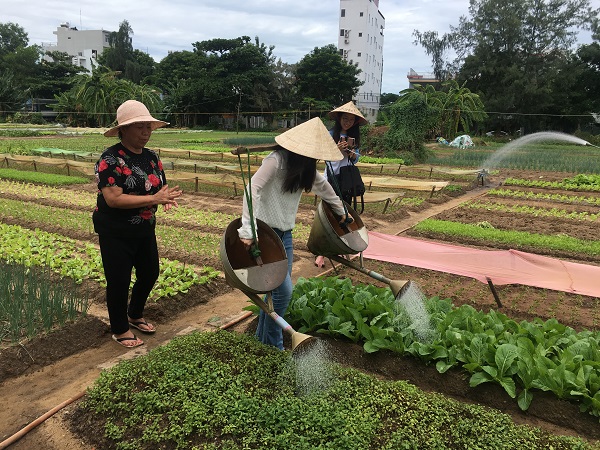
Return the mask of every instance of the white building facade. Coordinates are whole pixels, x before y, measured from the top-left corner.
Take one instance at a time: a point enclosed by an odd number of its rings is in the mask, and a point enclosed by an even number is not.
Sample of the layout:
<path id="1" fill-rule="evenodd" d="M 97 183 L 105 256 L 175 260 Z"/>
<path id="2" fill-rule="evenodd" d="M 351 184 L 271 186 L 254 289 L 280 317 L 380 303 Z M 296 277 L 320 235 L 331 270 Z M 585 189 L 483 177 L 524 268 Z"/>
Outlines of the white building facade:
<path id="1" fill-rule="evenodd" d="M 383 62 L 383 52 L 385 19 L 379 10 L 379 0 L 340 0 L 340 9 L 338 47 L 341 56 L 347 61 L 357 65 L 361 71 L 359 78 L 363 83 L 355 97 L 354 101 L 365 117 L 371 122 L 375 121 L 379 109 L 382 86 Z"/>
<path id="2" fill-rule="evenodd" d="M 57 43 L 43 43 L 42 47 L 44 51 L 58 51 L 67 53 L 71 56 L 73 65 L 81 66 L 88 72 L 92 72 L 92 60 L 95 65 L 95 60 L 105 49 L 110 47 L 109 42 L 110 31 L 102 30 L 79 30 L 75 27 L 71 27 L 68 22 L 60 25 L 54 33 L 57 37 Z"/>

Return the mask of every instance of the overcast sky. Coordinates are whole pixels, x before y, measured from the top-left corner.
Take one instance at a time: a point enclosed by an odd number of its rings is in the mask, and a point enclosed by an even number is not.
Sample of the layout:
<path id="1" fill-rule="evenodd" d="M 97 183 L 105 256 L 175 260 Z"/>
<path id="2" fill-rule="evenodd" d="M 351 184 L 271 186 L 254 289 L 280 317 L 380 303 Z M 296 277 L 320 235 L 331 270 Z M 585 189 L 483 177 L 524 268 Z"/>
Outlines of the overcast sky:
<path id="1" fill-rule="evenodd" d="M 68 22 L 72 26 L 85 30 L 103 29 L 116 32 L 121 22 L 126 19 L 133 30 L 133 47 L 148 53 L 158 62 L 171 51 L 192 50 L 192 43 L 216 38 L 257 37 L 267 46 L 275 45 L 274 55 L 287 63 L 296 63 L 315 48 L 337 43 L 339 28 L 339 0 L 154 0 L 136 1 L 108 0 L 101 2 L 89 0 L 70 1 L 64 0 L 2 0 L 0 11 L 0 23 L 17 22 L 28 34 L 31 45 L 57 41 L 53 33 L 60 24 Z M 404 0 L 380 0 L 379 9 L 385 18 L 384 47 L 383 93 L 396 93 L 408 87 L 407 74 L 411 67 L 418 72 L 431 72 L 431 61 L 420 46 L 413 45 L 413 31 L 437 31 L 441 35 L 449 30 L 450 25 L 457 26 L 461 15 L 468 15 L 469 0 L 421 0 L 408 2 Z M 579 41 L 583 43 L 592 42 L 589 33 L 581 33 Z M 600 8 L 600 0 L 591 0 L 593 8 Z"/>

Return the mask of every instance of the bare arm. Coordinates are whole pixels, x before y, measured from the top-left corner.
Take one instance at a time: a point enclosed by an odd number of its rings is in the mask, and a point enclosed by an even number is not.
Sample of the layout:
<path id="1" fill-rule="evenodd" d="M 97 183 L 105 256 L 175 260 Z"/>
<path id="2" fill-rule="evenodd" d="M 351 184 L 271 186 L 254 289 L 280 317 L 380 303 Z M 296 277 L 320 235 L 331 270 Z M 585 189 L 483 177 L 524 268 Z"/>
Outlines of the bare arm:
<path id="1" fill-rule="evenodd" d="M 180 197 L 182 193 L 178 185 L 171 189 L 166 185 L 159 191 L 152 195 L 140 195 L 124 194 L 123 189 L 117 186 L 106 186 L 101 189 L 102 193 L 107 204 L 110 208 L 125 209 L 142 208 L 161 204 L 165 206 L 165 210 L 169 210 L 171 206 L 177 206 L 176 199 Z"/>

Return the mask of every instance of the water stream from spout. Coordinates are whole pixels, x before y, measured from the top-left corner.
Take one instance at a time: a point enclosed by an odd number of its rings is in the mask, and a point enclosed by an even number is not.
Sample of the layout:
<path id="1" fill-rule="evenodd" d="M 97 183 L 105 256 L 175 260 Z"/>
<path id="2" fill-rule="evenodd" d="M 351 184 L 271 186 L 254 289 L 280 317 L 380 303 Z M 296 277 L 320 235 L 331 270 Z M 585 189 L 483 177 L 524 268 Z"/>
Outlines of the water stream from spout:
<path id="1" fill-rule="evenodd" d="M 497 150 L 487 159 L 479 167 L 480 170 L 484 169 L 488 170 L 496 168 L 501 161 L 517 149 L 529 144 L 544 141 L 559 141 L 570 142 L 582 145 L 593 145 L 588 142 L 579 138 L 568 134 L 556 132 L 538 132 L 521 137 L 503 146 Z"/>
<path id="2" fill-rule="evenodd" d="M 425 304 L 426 297 L 416 282 L 411 282 L 409 286 L 395 301 L 396 317 L 400 326 L 408 326 L 412 328 L 416 339 L 422 342 L 429 342 L 433 337 L 435 332 L 430 322 L 430 317 Z M 401 323 L 404 321 L 402 312 L 405 312 L 408 319 L 408 323 Z"/>
<path id="3" fill-rule="evenodd" d="M 304 396 L 318 393 L 324 391 L 330 387 L 335 380 L 332 368 L 332 358 L 329 347 L 325 341 L 318 340 L 306 348 L 300 351 L 291 358 L 296 382 L 296 392 L 298 396 Z"/>

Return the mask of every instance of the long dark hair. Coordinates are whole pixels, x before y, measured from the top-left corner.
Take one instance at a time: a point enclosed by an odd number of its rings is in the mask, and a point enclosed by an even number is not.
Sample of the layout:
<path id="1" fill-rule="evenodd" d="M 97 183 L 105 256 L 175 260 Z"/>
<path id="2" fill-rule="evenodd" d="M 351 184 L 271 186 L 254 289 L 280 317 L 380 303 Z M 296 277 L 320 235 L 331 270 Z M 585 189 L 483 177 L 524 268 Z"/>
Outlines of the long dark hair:
<path id="1" fill-rule="evenodd" d="M 302 189 L 306 192 L 310 192 L 314 183 L 316 175 L 316 160 L 308 157 L 291 152 L 282 147 L 276 151 L 282 152 L 283 156 L 286 161 L 286 171 L 282 189 L 283 192 L 288 192 L 292 193 L 296 192 L 300 189 Z"/>
<path id="2" fill-rule="evenodd" d="M 348 137 L 353 137 L 355 140 L 355 144 L 357 148 L 360 148 L 360 127 L 358 117 L 354 115 L 355 119 L 355 122 L 353 126 L 348 129 L 347 133 Z M 332 131 L 333 131 L 332 136 L 335 142 L 338 143 L 340 139 L 341 129 L 341 117 L 343 113 L 340 112 L 335 115 L 335 122 Z"/>

